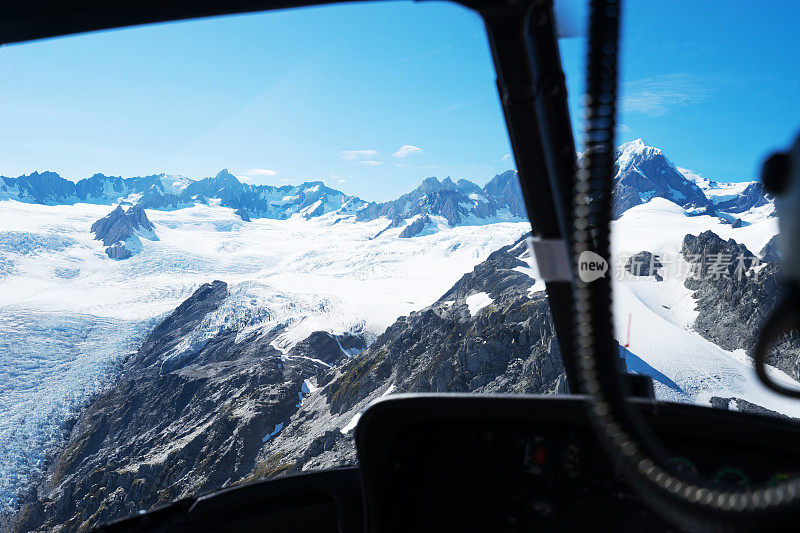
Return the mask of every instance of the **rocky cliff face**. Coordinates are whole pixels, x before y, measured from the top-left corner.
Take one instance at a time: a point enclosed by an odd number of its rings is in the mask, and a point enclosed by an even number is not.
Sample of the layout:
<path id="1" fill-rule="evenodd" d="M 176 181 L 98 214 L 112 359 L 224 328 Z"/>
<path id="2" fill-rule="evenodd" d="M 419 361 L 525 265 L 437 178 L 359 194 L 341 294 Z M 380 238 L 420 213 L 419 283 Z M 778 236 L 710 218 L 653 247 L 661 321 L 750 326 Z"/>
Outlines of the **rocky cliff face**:
<path id="1" fill-rule="evenodd" d="M 694 324 L 695 330 L 709 340 L 728 350 L 744 349 L 750 351 L 755 343 L 760 327 L 777 303 L 779 295 L 781 263 L 774 238 L 765 246 L 760 258 L 732 239 L 725 241 L 710 230 L 697 235 L 686 235 L 681 252 L 686 260 L 695 266 L 695 274 L 685 282 L 686 287 L 693 290 L 699 313 Z M 767 363 L 784 371 L 795 379 L 800 379 L 800 340 L 794 334 L 775 344 L 767 359 Z M 727 267 L 718 271 L 713 266 L 716 257 L 722 259 Z"/>
<path id="2" fill-rule="evenodd" d="M 154 232 L 155 228 L 148 218 L 142 206 L 138 204 L 124 209 L 120 204 L 108 215 L 92 224 L 91 230 L 95 235 L 95 239 L 101 240 L 106 247 L 106 254 L 113 259 L 125 259 L 130 257 L 141 248 L 140 236 L 155 240 L 157 238 Z"/>
<path id="3" fill-rule="evenodd" d="M 699 312 L 694 328 L 703 336 L 727 350 L 752 347 L 760 324 L 775 305 L 778 293 L 778 279 L 779 263 L 765 263 L 759 267 L 761 260 L 744 246 L 732 240 L 725 241 L 710 230 L 697 235 L 687 235 L 684 239 L 681 252 L 685 259 L 695 267 L 694 275 L 685 282 L 686 287 L 693 290 Z M 718 257 L 725 268 L 718 269 L 714 266 Z"/>
<path id="4" fill-rule="evenodd" d="M 237 346 L 234 333 L 222 332 L 188 360 L 164 360 L 164 355 L 173 352 L 193 329 L 227 297 L 227 286 L 220 281 L 203 286 L 150 334 L 138 352 L 125 361 L 117 384 L 80 411 L 65 447 L 52 461 L 37 498 L 28 498 L 18 515 L 17 530 L 77 530 L 181 497 L 189 492 L 209 490 L 242 478 L 253 470 L 253 458 L 262 444 L 263 429 L 283 418 L 295 408 L 301 385 L 296 373 L 304 363 L 282 365 L 279 353 L 257 338 Z"/>
<path id="5" fill-rule="evenodd" d="M 304 396 L 301 406 L 271 442 L 258 453 L 257 472 L 297 472 L 352 463 L 355 459 L 352 433 L 361 411 L 373 400 L 387 394 L 405 392 L 557 393 L 565 391 L 565 375 L 544 292 L 529 294 L 533 279 L 514 269 L 526 265 L 519 258 L 527 252 L 523 240 L 495 252 L 458 282 L 434 304 L 397 320 L 362 353 L 318 374 L 314 379 L 314 389 Z M 474 296 L 482 296 L 483 307 L 472 306 Z"/>
<path id="6" fill-rule="evenodd" d="M 355 462 L 352 431 L 360 411 L 373 399 L 393 391 L 556 392 L 565 378 L 544 293 L 527 294 L 534 280 L 513 268 L 527 265 L 519 259 L 526 251 L 523 240 L 497 251 L 431 306 L 399 319 L 368 348 L 358 336 L 316 332 L 284 354 L 271 346 L 281 328 L 244 334 L 236 329 L 222 329 L 200 339 L 196 334 L 231 295 L 226 284 L 218 281 L 202 286 L 151 332 L 137 352 L 124 359 L 117 383 L 80 410 L 70 428 L 66 444 L 49 460 L 47 474 L 36 493 L 22 495 L 16 530 L 67 531 L 82 529 L 186 496 L 254 479 Z M 480 307 L 472 300 L 480 295 Z"/>
<path id="7" fill-rule="evenodd" d="M 415 236 L 419 234 L 424 230 L 426 226 L 433 223 L 428 215 L 424 215 L 418 217 L 411 223 L 405 226 L 398 236 L 400 238 L 410 238 Z"/>

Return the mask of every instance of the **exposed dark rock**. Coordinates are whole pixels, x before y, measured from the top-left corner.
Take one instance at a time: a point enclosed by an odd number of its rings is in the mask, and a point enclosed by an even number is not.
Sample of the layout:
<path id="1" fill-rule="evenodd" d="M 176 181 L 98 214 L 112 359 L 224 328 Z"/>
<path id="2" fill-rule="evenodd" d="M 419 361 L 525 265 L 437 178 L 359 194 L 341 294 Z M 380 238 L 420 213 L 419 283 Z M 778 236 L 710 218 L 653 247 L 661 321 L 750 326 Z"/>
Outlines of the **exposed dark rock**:
<path id="1" fill-rule="evenodd" d="M 132 252 L 125 247 L 124 243 L 118 242 L 106 248 L 105 251 L 109 258 L 119 260 L 123 260 L 132 257 Z"/>
<path id="2" fill-rule="evenodd" d="M 98 173 L 90 177 L 81 180 L 75 184 L 75 195 L 82 200 L 100 198 L 107 196 L 111 192 L 119 196 L 124 196 L 127 188 L 124 179 L 120 177 L 108 176 Z"/>
<path id="3" fill-rule="evenodd" d="M 664 155 L 660 150 L 645 145 L 640 139 L 623 145 L 616 152 L 617 162 L 615 163 L 616 173 L 614 180 L 616 206 L 614 212 L 618 215 L 628 208 L 637 205 L 636 199 L 647 198 L 660 197 L 670 200 L 687 209 L 698 210 L 708 213 L 713 211 L 713 204 L 696 184 L 686 179 Z"/>
<path id="4" fill-rule="evenodd" d="M 517 172 L 512 170 L 510 170 L 494 176 L 483 189 L 484 193 L 491 195 L 499 199 L 501 205 L 508 207 L 512 215 L 522 218 L 527 218 L 527 213 Z M 459 184 L 464 181 L 460 179 Z"/>
<path id="5" fill-rule="evenodd" d="M 627 210 L 643 203 L 635 187 L 627 185 L 617 182 L 614 187 L 613 192 L 613 196 L 614 200 L 612 208 L 612 220 L 617 220 Z"/>
<path id="6" fill-rule="evenodd" d="M 625 266 L 625 270 L 634 276 L 648 277 L 649 276 L 655 276 L 658 281 L 663 281 L 663 277 L 656 271 L 664 266 L 661 262 L 659 256 L 654 255 L 647 251 L 642 251 L 628 258 Z"/>
<path id="7" fill-rule="evenodd" d="M 495 252 L 472 272 L 467 274 L 436 303 L 429 307 L 401 318 L 391 326 L 359 357 L 346 361 L 343 366 L 327 372 L 330 381 L 323 391 L 333 413 L 346 412 L 377 393 L 389 381 L 397 392 L 555 392 L 563 369 L 546 298 L 542 292 L 528 296 L 528 291 L 534 280 L 514 269 L 526 247 L 523 240 Z M 485 291 L 493 296 L 493 303 L 472 316 L 467 307 L 465 296 Z"/>
<path id="8" fill-rule="evenodd" d="M 131 206 L 127 211 L 119 204 L 110 214 L 92 224 L 91 231 L 95 234 L 95 238 L 102 241 L 104 245 L 109 246 L 135 235 L 137 231 L 152 231 L 155 229 L 153 225 L 149 220 L 144 210 L 138 205 Z"/>
<path id="9" fill-rule="evenodd" d="M 416 215 L 435 215 L 444 217 L 450 225 L 460 224 L 466 217 L 473 216 L 481 218 L 493 217 L 500 209 L 507 208 L 512 215 L 519 217 L 527 216 L 516 171 L 507 171 L 494 177 L 483 189 L 466 180 L 459 180 L 456 184 L 449 177 L 441 181 L 434 177 L 429 177 L 417 188 L 393 201 L 380 203 L 371 203 L 356 213 L 357 220 L 371 220 L 381 217 L 386 217 L 393 220 L 409 218 Z"/>
<path id="10" fill-rule="evenodd" d="M 215 489 L 245 478 L 253 472 L 257 452 L 263 445 L 263 438 L 295 411 L 301 389 L 300 374 L 316 371 L 314 363 L 282 361 L 280 353 L 269 345 L 269 337 L 257 337 L 237 343 L 235 331 L 221 331 L 196 352 L 180 355 L 186 335 L 196 330 L 228 297 L 226 283 L 216 282 L 202 286 L 149 335 L 138 352 L 126 359 L 116 385 L 93 401 L 80 413 L 63 450 L 52 460 L 45 483 L 40 489 L 40 499 L 26 502 L 19 516 L 25 518 L 18 528 L 51 530 L 57 525 L 66 530 L 82 529 L 194 493 Z"/>
<path id="11" fill-rule="evenodd" d="M 736 197 L 716 204 L 717 209 L 730 213 L 741 213 L 749 210 L 755 207 L 759 207 L 768 203 L 770 199 L 761 183 L 757 182 L 753 182 L 747 186 L 743 192 Z"/>
<path id="12" fill-rule="evenodd" d="M 786 419 L 791 418 L 786 415 L 749 402 L 740 398 L 733 397 L 729 398 L 715 397 L 710 398 L 710 401 L 712 407 L 725 410 L 734 410 L 742 412 L 764 415 Z"/>
<path id="13" fill-rule="evenodd" d="M 0 179 L 6 189 L 16 189 L 21 200 L 44 204 L 72 203 L 76 198 L 76 187 L 74 183 L 61 177 L 57 173 L 48 171 L 43 173 L 35 172 L 15 178 L 8 178 L 4 177 Z"/>
<path id="14" fill-rule="evenodd" d="M 154 184 L 145 189 L 137 205 L 147 209 L 157 209 L 178 208 L 189 203 L 184 201 L 177 194 L 171 193 L 164 193 L 163 186 L 159 180 L 158 185 Z"/>
<path id="15" fill-rule="evenodd" d="M 731 240 L 725 241 L 711 231 L 706 231 L 697 236 L 687 235 L 684 239 L 681 252 L 686 260 L 696 268 L 693 274 L 685 283 L 686 287 L 695 291 L 694 295 L 699 313 L 694 326 L 700 334 L 724 348 L 730 350 L 745 348 L 749 349 L 753 344 L 758 327 L 775 304 L 778 292 L 778 286 L 775 276 L 775 268 L 769 264 L 757 271 L 751 269 L 760 260 L 743 245 Z"/>
<path id="16" fill-rule="evenodd" d="M 760 254 L 762 261 L 775 263 L 781 261 L 782 257 L 780 248 L 779 235 L 775 234 L 761 250 Z"/>
<path id="17" fill-rule="evenodd" d="M 755 343 L 760 327 L 777 303 L 779 295 L 781 262 L 763 263 L 743 245 L 731 240 L 725 241 L 710 230 L 697 236 L 687 235 L 684 240 L 682 251 L 684 258 L 696 267 L 694 275 L 685 282 L 687 288 L 694 290 L 698 314 L 694 324 L 695 330 L 709 340 L 728 350 L 744 349 L 750 351 Z M 794 333 L 776 343 L 768 354 L 767 363 L 784 371 L 796 379 L 800 379 L 800 340 Z M 719 269 L 714 266 L 718 259 L 726 267 Z"/>
<path id="18" fill-rule="evenodd" d="M 426 215 L 419 217 L 410 224 L 403 229 L 399 235 L 399 238 L 408 238 L 413 237 L 417 235 L 424 230 L 425 226 L 433 221 Z"/>

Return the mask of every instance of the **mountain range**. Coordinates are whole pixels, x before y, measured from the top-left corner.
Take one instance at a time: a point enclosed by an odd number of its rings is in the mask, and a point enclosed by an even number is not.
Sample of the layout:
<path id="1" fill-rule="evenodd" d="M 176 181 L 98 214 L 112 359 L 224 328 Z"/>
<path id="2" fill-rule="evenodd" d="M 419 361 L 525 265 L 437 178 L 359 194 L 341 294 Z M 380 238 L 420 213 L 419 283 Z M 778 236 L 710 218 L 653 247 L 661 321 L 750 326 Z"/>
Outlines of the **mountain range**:
<path id="1" fill-rule="evenodd" d="M 163 174 L 126 178 L 97 174 L 74 183 L 53 172 L 34 173 L 13 178 L 0 176 L 0 198 L 51 205 L 73 204 L 82 202 L 113 205 L 121 203 L 135 204 L 144 209 L 172 210 L 212 202 L 232 209 L 245 221 L 253 218 L 286 219 L 295 215 L 311 218 L 333 213 L 339 217 L 354 217 L 358 222 L 387 218 L 392 228 L 409 226 L 420 218 L 424 218 L 402 236 L 411 237 L 440 222 L 453 226 L 463 224 L 486 223 L 495 219 L 524 220 L 527 215 L 516 172 L 510 170 L 496 175 L 483 187 L 467 180 L 427 178 L 418 187 L 394 200 L 385 202 L 370 202 L 329 187 L 321 181 L 306 182 L 299 185 L 272 186 L 244 184 L 226 169 L 211 177 L 197 180 Z M 659 150 L 638 139 L 622 145 L 616 152 L 614 187 L 614 217 L 618 218 L 627 210 L 657 197 L 668 199 L 693 214 L 716 215 L 731 223 L 741 224 L 756 209 L 773 204 L 759 182 L 720 183 L 700 177 L 675 165 Z M 770 216 L 773 212 L 768 208 L 761 216 Z"/>
<path id="2" fill-rule="evenodd" d="M 7 502 L 0 530 L 73 531 L 188 495 L 257 479 L 352 463 L 355 459 L 352 435 L 363 408 L 374 399 L 397 392 L 559 393 L 567 387 L 545 292 L 523 238 L 530 229 L 515 172 L 497 174 L 483 187 L 465 180 L 428 178 L 412 191 L 388 202 L 367 202 L 316 182 L 280 187 L 249 185 L 225 171 L 202 181 L 163 175 L 134 178 L 95 176 L 74 184 L 50 172 L 0 180 L 0 219 L 0 365 L 9 376 L 11 396 L 0 396 L 0 454 L 9 459 L 0 466 L 0 494 Z M 800 417 L 798 406 L 763 394 L 746 359 L 759 321 L 775 302 L 780 268 L 773 203 L 758 183 L 717 183 L 672 164 L 661 151 L 636 140 L 619 147 L 615 172 L 616 208 L 612 240 L 633 280 L 614 284 L 616 332 L 628 332 L 627 368 L 654 377 L 657 398 Z M 669 275 L 671 266 L 691 264 L 699 254 L 736 255 L 748 256 L 746 280 Z M 771 362 L 783 380 L 800 380 L 797 351 L 784 346 Z"/>

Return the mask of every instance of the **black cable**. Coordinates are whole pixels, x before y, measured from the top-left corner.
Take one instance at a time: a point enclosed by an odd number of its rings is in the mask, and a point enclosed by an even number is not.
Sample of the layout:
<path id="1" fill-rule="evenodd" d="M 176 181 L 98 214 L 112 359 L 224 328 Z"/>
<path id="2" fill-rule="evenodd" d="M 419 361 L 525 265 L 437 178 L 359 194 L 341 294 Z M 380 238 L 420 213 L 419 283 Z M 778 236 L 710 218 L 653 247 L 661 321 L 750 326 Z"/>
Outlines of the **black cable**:
<path id="1" fill-rule="evenodd" d="M 708 485 L 699 479 L 687 480 L 665 467 L 668 455 L 630 402 L 626 401 L 626 387 L 617 369 L 617 349 L 614 342 L 611 306 L 611 283 L 608 277 L 585 283 L 576 275 L 573 287 L 575 307 L 575 347 L 582 384 L 591 398 L 589 415 L 599 439 L 626 479 L 649 505 L 666 519 L 682 528 L 700 530 L 760 530 L 785 526 L 785 520 L 799 516 L 800 478 L 790 479 L 772 487 L 729 491 Z M 573 230 L 575 267 L 577 273 L 581 252 L 592 251 L 608 260 L 610 248 L 609 238 L 612 202 L 612 182 L 614 159 L 614 133 L 616 122 L 617 78 L 620 7 L 619 0 L 592 0 L 589 34 L 589 53 L 587 69 L 585 152 L 575 181 Z"/>

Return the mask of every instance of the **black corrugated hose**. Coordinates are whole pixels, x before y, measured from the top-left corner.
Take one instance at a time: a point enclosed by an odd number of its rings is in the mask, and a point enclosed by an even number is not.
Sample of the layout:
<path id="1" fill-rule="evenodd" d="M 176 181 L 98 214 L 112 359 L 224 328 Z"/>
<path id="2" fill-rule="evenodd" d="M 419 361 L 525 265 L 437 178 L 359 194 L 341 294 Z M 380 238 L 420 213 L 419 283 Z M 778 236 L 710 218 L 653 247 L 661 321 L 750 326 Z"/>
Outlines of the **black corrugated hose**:
<path id="1" fill-rule="evenodd" d="M 668 456 L 633 405 L 626 401 L 626 390 L 617 368 L 617 350 L 613 334 L 610 275 L 588 283 L 575 276 L 573 285 L 576 352 L 581 382 L 591 398 L 589 414 L 595 430 L 609 455 L 647 504 L 666 519 L 682 529 L 709 531 L 760 531 L 800 527 L 800 478 L 792 478 L 771 487 L 726 490 L 710 485 L 707 480 L 680 475 L 666 466 Z M 573 229 L 574 267 L 577 273 L 579 255 L 585 251 L 592 251 L 607 259 L 611 257 L 609 236 L 612 204 L 612 180 L 616 118 L 617 74 L 620 10 L 620 0 L 592 0 L 591 5 L 585 110 L 585 152 L 575 180 Z"/>

